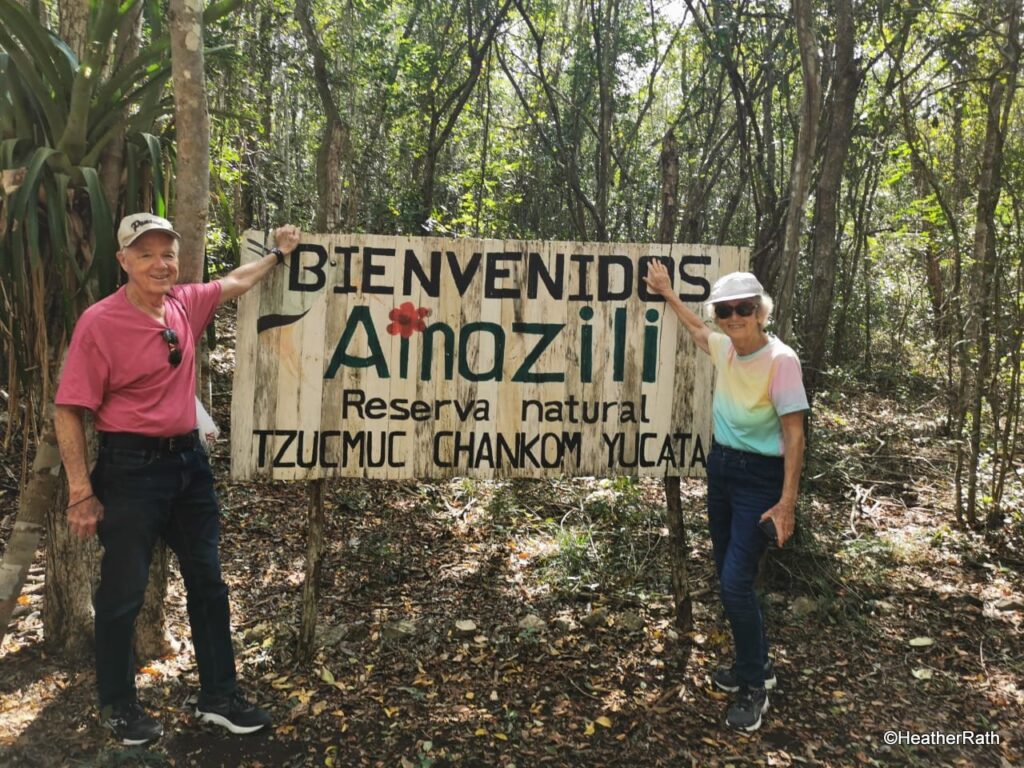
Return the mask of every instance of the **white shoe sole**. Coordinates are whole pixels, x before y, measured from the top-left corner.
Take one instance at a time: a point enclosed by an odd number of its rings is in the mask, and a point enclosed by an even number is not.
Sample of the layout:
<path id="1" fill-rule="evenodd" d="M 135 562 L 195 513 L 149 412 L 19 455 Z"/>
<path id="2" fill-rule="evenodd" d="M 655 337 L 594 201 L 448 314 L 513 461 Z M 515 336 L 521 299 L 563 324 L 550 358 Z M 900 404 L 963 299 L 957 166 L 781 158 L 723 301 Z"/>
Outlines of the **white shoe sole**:
<path id="1" fill-rule="evenodd" d="M 136 739 L 131 739 L 118 737 L 111 727 L 107 726 L 103 726 L 109 729 L 117 742 L 124 746 L 142 746 L 157 741 L 163 736 L 163 732 L 150 738 Z"/>
<path id="2" fill-rule="evenodd" d="M 725 686 L 716 681 L 712 678 L 713 685 L 720 690 L 730 693 L 735 693 L 740 690 L 740 686 Z M 766 690 L 773 690 L 777 684 L 777 677 L 773 675 L 771 678 L 766 678 L 764 682 L 764 686 Z"/>
<path id="3" fill-rule="evenodd" d="M 734 729 L 750 733 L 757 731 L 761 727 L 763 714 L 768 711 L 769 705 L 769 701 L 767 697 L 764 706 L 759 713 L 756 722 L 749 726 L 741 726 L 729 725 Z"/>
<path id="4" fill-rule="evenodd" d="M 118 739 L 119 743 L 124 746 L 142 746 L 156 741 L 161 737 L 154 737 L 149 739 Z"/>
<path id="5" fill-rule="evenodd" d="M 215 724 L 225 728 L 234 734 L 241 735 L 250 734 L 258 731 L 266 727 L 266 723 L 253 726 L 240 726 L 232 722 L 225 717 L 216 713 L 208 712 L 203 712 L 196 708 L 195 715 L 200 721 Z"/>

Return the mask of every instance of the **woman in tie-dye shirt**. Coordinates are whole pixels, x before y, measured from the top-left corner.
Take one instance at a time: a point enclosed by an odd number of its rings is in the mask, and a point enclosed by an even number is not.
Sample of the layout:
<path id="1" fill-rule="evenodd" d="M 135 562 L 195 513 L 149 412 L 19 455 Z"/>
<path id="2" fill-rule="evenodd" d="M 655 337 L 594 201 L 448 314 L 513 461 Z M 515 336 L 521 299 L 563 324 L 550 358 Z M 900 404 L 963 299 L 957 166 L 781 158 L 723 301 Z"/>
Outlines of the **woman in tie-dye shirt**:
<path id="1" fill-rule="evenodd" d="M 793 533 L 797 496 L 804 449 L 803 412 L 808 409 L 799 360 L 792 349 L 763 329 L 772 311 L 772 301 L 754 275 L 744 272 L 731 273 L 716 281 L 707 304 L 713 312 L 718 331 L 713 330 L 677 297 L 664 266 L 654 260 L 645 279 L 650 289 L 665 299 L 701 350 L 710 354 L 717 373 L 712 413 L 714 437 L 708 460 L 708 520 L 723 605 L 734 636 L 735 664 L 714 670 L 711 681 L 722 690 L 740 693 L 725 716 L 728 726 L 747 731 L 757 730 L 768 707 L 768 692 L 777 682 L 769 652 L 762 612 L 754 587 L 761 555 L 771 541 L 782 547 Z"/>

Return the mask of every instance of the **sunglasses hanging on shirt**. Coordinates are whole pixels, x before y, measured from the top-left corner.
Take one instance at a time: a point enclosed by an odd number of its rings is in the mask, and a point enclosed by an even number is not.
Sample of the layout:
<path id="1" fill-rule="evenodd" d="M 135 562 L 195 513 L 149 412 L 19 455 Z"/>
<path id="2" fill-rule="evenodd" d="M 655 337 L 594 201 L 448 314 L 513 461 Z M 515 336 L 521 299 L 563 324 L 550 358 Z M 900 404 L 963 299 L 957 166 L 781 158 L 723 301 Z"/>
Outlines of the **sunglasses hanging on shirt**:
<path id="1" fill-rule="evenodd" d="M 757 309 L 760 302 L 745 301 L 734 306 L 723 304 L 714 304 L 714 312 L 717 318 L 722 319 L 727 319 L 731 317 L 734 312 L 741 317 L 750 317 Z"/>
<path id="2" fill-rule="evenodd" d="M 173 367 L 177 367 L 182 361 L 182 351 L 179 345 L 179 340 L 175 331 L 170 328 L 165 328 L 162 332 L 162 338 L 167 344 L 169 349 L 168 360 L 169 364 Z"/>

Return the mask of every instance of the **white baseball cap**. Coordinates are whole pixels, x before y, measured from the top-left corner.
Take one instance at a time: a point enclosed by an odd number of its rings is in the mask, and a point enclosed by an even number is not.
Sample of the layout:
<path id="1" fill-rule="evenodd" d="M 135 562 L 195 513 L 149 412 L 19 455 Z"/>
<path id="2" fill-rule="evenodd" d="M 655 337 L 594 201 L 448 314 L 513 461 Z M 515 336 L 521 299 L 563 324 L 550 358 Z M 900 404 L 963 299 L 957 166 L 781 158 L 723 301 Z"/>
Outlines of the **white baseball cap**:
<path id="1" fill-rule="evenodd" d="M 180 236 L 173 228 L 171 224 L 167 219 L 148 213 L 136 213 L 123 217 L 118 228 L 118 240 L 120 248 L 124 249 L 131 245 L 137 238 L 149 231 L 162 231 L 180 240 Z"/>
<path id="2" fill-rule="evenodd" d="M 714 283 L 707 304 L 713 304 L 721 302 L 764 295 L 764 288 L 755 276 L 748 272 L 734 272 L 723 276 Z"/>

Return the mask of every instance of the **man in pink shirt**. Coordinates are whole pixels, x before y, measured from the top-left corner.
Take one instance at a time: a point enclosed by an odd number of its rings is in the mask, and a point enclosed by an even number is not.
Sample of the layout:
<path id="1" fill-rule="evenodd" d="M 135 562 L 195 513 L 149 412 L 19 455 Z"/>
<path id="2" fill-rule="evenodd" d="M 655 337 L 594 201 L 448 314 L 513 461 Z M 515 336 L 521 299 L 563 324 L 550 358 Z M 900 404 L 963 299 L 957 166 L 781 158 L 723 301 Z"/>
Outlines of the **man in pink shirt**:
<path id="1" fill-rule="evenodd" d="M 187 593 L 187 606 L 200 681 L 196 716 L 237 733 L 254 733 L 270 724 L 270 715 L 247 701 L 236 685 L 227 588 L 221 577 L 219 558 L 219 508 L 208 459 L 198 438 L 195 402 L 195 353 L 197 341 L 220 305 L 245 293 L 263 279 L 299 242 L 299 231 L 290 225 L 276 230 L 276 247 L 260 260 L 241 266 L 218 281 L 177 286 L 179 237 L 167 220 L 149 213 L 127 215 L 119 224 L 117 257 L 128 282 L 113 294 L 88 308 L 76 324 L 56 397 L 55 429 L 69 484 L 68 525 L 83 540 L 97 534 L 103 547 L 100 582 L 95 598 L 96 668 L 101 720 L 124 745 L 146 744 L 162 735 L 162 725 L 144 711 L 136 696 L 132 638 L 135 619 L 143 601 L 153 546 L 161 536 L 176 554 Z M 94 470 L 88 470 L 83 411 L 92 410 L 101 450 Z"/>

